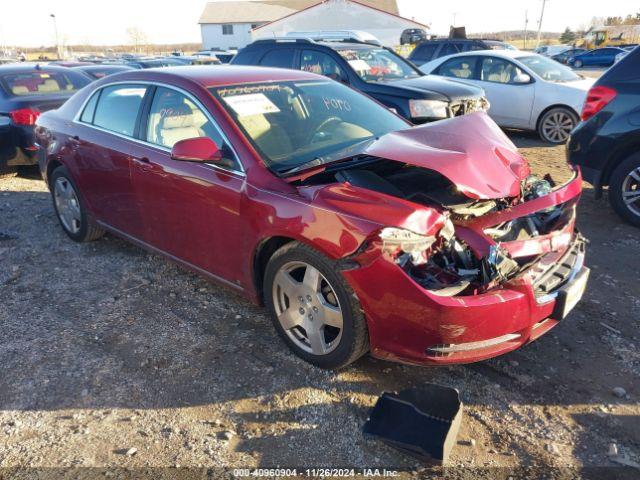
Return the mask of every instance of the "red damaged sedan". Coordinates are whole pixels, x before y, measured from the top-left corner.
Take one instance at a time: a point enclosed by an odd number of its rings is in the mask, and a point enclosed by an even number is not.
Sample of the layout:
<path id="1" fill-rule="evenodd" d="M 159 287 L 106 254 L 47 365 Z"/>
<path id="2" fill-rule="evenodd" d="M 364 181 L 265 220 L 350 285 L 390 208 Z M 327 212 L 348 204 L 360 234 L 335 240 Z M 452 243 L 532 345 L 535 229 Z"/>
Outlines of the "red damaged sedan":
<path id="1" fill-rule="evenodd" d="M 107 230 L 232 288 L 268 308 L 278 333 L 299 357 L 324 368 L 341 368 L 369 351 L 376 357 L 417 364 L 442 364 L 472 362 L 503 354 L 540 337 L 565 317 L 583 295 L 589 271 L 584 265 L 584 241 L 575 229 L 576 206 L 581 192 L 581 177 L 577 170 L 570 182 L 556 185 L 550 177 L 536 178 L 507 136 L 482 112 L 414 128 L 383 106 L 342 84 L 314 74 L 290 70 L 247 67 L 182 67 L 115 74 L 86 87 L 58 110 L 45 113 L 38 119 L 37 136 L 41 151 L 41 168 L 63 230 L 75 241 L 95 240 Z"/>

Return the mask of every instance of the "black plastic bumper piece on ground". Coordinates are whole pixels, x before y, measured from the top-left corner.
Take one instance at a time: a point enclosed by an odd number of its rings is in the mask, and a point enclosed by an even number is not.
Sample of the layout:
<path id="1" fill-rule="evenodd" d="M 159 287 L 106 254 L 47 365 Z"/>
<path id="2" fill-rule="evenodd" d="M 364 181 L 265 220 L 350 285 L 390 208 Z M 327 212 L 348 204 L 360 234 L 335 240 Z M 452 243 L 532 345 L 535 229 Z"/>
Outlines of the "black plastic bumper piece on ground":
<path id="1" fill-rule="evenodd" d="M 423 461 L 431 463 L 445 463 L 455 443 L 462 416 L 462 404 L 457 390 L 449 387 L 428 384 L 423 387 L 405 390 L 398 393 L 383 393 L 370 413 L 369 418 L 363 428 L 364 434 L 379 439 L 387 444 Z"/>

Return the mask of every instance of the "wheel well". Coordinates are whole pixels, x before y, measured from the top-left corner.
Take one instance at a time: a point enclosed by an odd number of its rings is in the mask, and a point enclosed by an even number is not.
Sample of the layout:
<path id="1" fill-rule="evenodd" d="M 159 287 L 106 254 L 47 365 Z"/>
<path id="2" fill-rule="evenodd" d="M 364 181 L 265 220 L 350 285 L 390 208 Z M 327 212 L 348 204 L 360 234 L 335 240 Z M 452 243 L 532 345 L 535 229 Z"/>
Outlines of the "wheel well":
<path id="1" fill-rule="evenodd" d="M 580 119 L 580 114 L 577 112 L 571 107 L 567 105 L 561 104 L 556 104 L 548 107 L 543 110 L 539 115 L 536 122 L 536 131 L 538 131 L 540 126 L 540 122 L 544 115 L 549 111 L 555 108 L 563 108 L 568 110 L 573 113 L 578 121 L 579 123 Z"/>
<path id="2" fill-rule="evenodd" d="M 280 248 L 286 244 L 295 241 L 293 238 L 278 236 L 265 239 L 259 244 L 254 255 L 253 270 L 253 277 L 256 290 L 261 305 L 263 301 L 263 288 L 264 276 L 268 262 L 274 253 Z"/>
<path id="3" fill-rule="evenodd" d="M 608 186 L 610 181 L 611 176 L 616 167 L 628 157 L 640 151 L 640 143 L 636 143 L 629 145 L 627 145 L 612 154 L 608 162 L 606 163 L 605 168 L 602 173 L 602 177 L 599 183 L 603 186 Z"/>
<path id="4" fill-rule="evenodd" d="M 52 160 L 47 164 L 46 175 L 47 183 L 50 187 L 51 175 L 56 168 L 63 165 L 62 163 L 56 160 Z"/>

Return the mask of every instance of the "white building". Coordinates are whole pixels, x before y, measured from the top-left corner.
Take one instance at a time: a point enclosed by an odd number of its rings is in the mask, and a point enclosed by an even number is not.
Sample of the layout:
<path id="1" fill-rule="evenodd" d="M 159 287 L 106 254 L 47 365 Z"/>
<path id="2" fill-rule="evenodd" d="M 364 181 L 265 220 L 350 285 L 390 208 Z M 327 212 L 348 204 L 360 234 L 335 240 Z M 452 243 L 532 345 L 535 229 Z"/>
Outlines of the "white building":
<path id="1" fill-rule="evenodd" d="M 427 28 L 426 26 L 399 16 L 396 0 L 253 0 L 249 1 L 217 1 L 207 3 L 199 21 L 202 33 L 203 49 L 227 49 L 240 48 L 257 38 L 280 36 L 292 31 L 343 30 L 364 30 L 374 35 L 387 45 L 398 45 L 401 31 L 407 28 Z"/>
<path id="2" fill-rule="evenodd" d="M 375 5 L 389 2 L 365 2 L 361 0 L 322 0 L 307 8 L 252 29 L 252 39 L 283 36 L 290 32 L 298 32 L 324 30 L 353 30 L 364 31 L 371 34 L 381 41 L 386 46 L 395 46 L 400 44 L 400 35 L 404 29 L 422 29 L 427 30 L 428 26 L 402 17 L 397 14 L 397 6 L 395 0 L 392 2 L 394 8 L 387 10 Z"/>

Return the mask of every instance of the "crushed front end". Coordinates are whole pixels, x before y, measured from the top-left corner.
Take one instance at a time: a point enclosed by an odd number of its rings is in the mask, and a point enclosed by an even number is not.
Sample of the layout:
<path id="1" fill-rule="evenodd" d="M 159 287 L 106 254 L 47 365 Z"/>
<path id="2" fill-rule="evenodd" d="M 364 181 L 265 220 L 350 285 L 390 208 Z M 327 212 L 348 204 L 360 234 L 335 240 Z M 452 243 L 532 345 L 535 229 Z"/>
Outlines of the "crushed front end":
<path id="1" fill-rule="evenodd" d="M 459 208 L 449 207 L 446 224 L 427 246 L 416 241 L 404 245 L 379 233 L 354 259 L 361 266 L 343 272 L 357 294 L 368 318 L 372 353 L 378 357 L 418 364 L 441 364 L 474 362 L 506 353 L 538 338 L 564 318 L 582 296 L 589 272 L 584 266 L 585 240 L 575 229 L 576 206 L 581 192 L 581 175 L 576 171 L 572 179 L 563 185 L 555 185 L 550 177 L 544 179 L 528 176 L 521 184 L 521 195 L 496 201 L 479 200 Z"/>
<path id="2" fill-rule="evenodd" d="M 484 113 L 476 113 L 384 135 L 356 155 L 291 180 L 308 196 L 324 208 L 342 210 L 345 214 L 361 216 L 380 228 L 373 230 L 355 253 L 344 259 L 342 272 L 358 298 L 368 321 L 371 351 L 374 356 L 416 364 L 440 364 L 473 362 L 500 355 L 538 338 L 564 318 L 582 296 L 590 272 L 584 266 L 585 241 L 575 228 L 577 204 L 581 193 L 582 176 L 578 170 L 568 170 L 568 181 L 557 183 L 549 176 L 537 177 L 504 132 Z"/>

